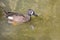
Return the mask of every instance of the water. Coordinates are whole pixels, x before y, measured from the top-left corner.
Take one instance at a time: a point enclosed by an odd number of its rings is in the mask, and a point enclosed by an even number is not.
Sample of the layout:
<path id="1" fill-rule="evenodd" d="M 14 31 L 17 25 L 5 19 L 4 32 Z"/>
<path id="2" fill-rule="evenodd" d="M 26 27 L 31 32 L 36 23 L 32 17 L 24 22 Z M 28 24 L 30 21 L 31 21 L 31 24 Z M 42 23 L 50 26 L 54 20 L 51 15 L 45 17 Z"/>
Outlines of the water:
<path id="1" fill-rule="evenodd" d="M 32 16 L 32 17 L 31 21 L 26 23 L 15 25 L 8 24 L 6 19 L 2 17 L 2 11 L 0 11 L 0 18 L 1 16 L 0 23 L 0 40 L 60 40 L 60 7 L 59 3 L 60 5 L 60 0 L 32 0 L 34 1 L 30 0 L 0 0 L 0 6 L 4 7 L 5 10 L 14 11 L 19 12 L 24 14 L 28 12 L 26 11 L 31 8 L 32 9 L 40 16 L 36 17 Z M 2 10 L 1 8 L 0 10 Z M 1 21 L 1 19 L 2 19 L 2 20 Z M 31 26 L 32 25 L 34 26 Z"/>

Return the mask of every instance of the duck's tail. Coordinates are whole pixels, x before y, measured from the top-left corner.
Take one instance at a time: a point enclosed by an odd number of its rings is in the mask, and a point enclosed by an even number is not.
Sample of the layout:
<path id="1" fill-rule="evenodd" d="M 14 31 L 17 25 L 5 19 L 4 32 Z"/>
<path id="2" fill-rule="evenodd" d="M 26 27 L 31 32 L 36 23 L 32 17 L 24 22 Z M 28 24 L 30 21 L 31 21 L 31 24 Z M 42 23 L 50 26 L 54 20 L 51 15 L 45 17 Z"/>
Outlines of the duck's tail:
<path id="1" fill-rule="evenodd" d="M 8 17 L 8 11 L 4 10 L 3 9 L 3 13 L 4 17 Z"/>
<path id="2" fill-rule="evenodd" d="M 6 15 L 9 13 L 5 10 L 3 10 L 3 13 Z"/>

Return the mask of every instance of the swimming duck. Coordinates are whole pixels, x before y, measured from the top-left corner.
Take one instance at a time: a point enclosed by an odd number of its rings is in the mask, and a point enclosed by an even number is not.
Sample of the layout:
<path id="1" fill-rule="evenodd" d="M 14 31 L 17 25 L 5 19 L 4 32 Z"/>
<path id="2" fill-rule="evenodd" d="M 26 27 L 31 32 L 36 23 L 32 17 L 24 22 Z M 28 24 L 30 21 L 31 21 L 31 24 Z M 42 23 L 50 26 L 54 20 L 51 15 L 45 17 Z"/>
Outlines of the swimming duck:
<path id="1" fill-rule="evenodd" d="M 4 11 L 5 13 L 5 15 L 8 21 L 8 23 L 14 24 L 15 23 L 21 23 L 19 24 L 30 21 L 31 20 L 31 16 L 34 15 L 35 16 L 39 16 L 33 11 L 35 10 L 29 9 L 28 8 L 27 14 L 21 14 L 14 12 L 8 12 Z"/>

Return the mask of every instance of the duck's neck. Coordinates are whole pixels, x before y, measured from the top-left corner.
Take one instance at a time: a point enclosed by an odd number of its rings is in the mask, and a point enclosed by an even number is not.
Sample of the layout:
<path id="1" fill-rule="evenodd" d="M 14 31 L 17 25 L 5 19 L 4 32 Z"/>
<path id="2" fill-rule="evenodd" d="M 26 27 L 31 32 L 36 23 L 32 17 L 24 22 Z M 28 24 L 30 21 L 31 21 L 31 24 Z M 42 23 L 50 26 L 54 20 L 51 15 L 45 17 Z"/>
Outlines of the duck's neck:
<path id="1" fill-rule="evenodd" d="M 31 14 L 27 14 L 27 15 L 31 17 Z"/>

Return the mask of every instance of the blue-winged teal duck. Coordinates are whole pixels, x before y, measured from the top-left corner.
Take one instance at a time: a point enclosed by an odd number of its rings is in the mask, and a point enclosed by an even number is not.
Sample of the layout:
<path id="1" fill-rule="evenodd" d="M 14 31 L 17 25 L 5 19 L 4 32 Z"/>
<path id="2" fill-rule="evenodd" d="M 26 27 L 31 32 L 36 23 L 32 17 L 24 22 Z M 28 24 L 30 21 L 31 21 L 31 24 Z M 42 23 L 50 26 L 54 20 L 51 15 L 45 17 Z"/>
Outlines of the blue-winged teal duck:
<path id="1" fill-rule="evenodd" d="M 31 16 L 34 15 L 34 16 L 38 16 L 32 9 L 28 9 L 27 14 L 21 14 L 13 12 L 6 12 L 5 10 L 5 15 L 8 21 L 8 23 L 12 23 L 10 24 L 15 23 L 22 23 L 27 22 L 31 20 Z"/>

